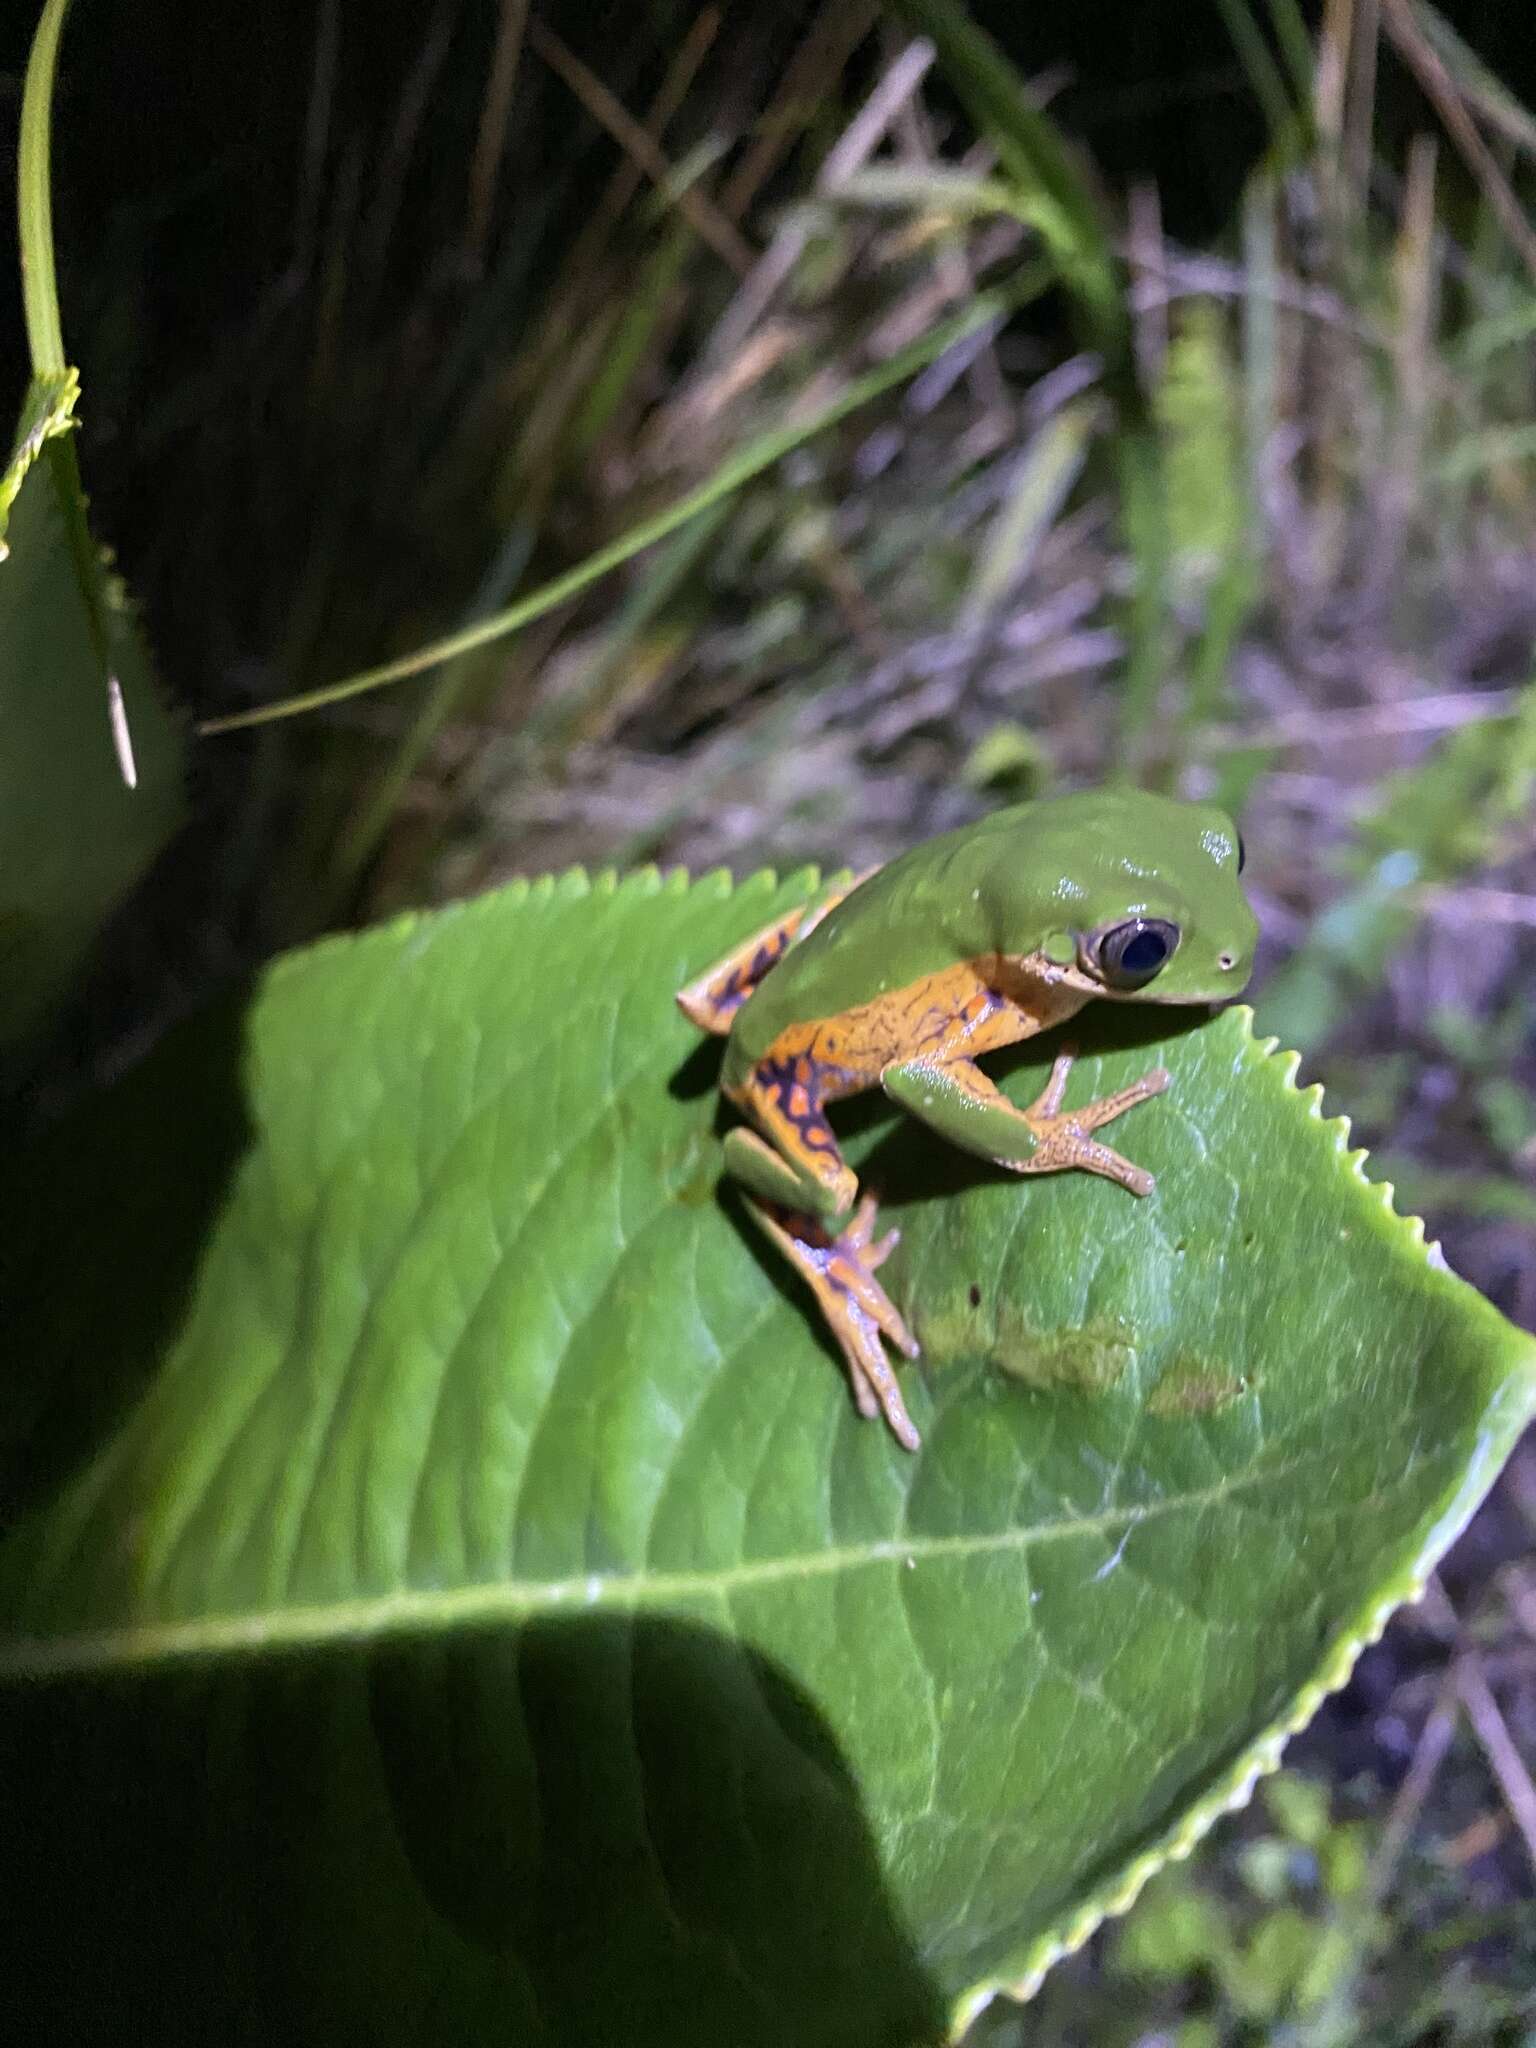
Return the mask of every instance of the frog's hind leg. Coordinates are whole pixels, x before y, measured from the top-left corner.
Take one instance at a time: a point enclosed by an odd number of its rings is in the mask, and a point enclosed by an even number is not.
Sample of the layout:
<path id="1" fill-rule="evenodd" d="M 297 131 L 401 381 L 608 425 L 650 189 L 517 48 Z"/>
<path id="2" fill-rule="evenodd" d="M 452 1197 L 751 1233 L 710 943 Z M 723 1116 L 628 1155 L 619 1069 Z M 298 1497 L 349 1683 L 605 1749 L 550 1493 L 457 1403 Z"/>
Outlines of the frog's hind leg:
<path id="1" fill-rule="evenodd" d="M 724 1161 L 733 1175 L 762 1199 L 828 1219 L 850 1209 L 858 1192 L 857 1177 L 844 1160 L 823 1106 L 819 1065 L 808 1052 L 760 1062 L 741 1087 L 725 1091 L 764 1136 L 737 1129 L 726 1135 Z"/>
<path id="2" fill-rule="evenodd" d="M 754 1221 L 809 1284 L 847 1365 L 854 1400 L 860 1414 L 870 1420 L 881 1413 L 898 1441 L 910 1452 L 920 1449 L 921 1439 L 910 1418 L 882 1341 L 885 1336 L 910 1359 L 919 1355 L 919 1345 L 874 1275 L 900 1239 L 896 1230 L 874 1240 L 875 1198 L 867 1194 L 841 1233 L 815 1219 L 750 1199 L 747 1205 Z"/>
<path id="3" fill-rule="evenodd" d="M 855 878 L 846 888 L 835 890 L 813 908 L 799 906 L 754 933 L 677 994 L 676 1003 L 697 1027 L 716 1035 L 728 1035 L 736 1014 L 762 979 L 794 943 L 803 938 L 857 885 L 868 877 L 871 870 Z"/>
<path id="4" fill-rule="evenodd" d="M 917 1342 L 874 1274 L 897 1243 L 898 1232 L 874 1240 L 875 1199 L 867 1193 L 850 1218 L 858 1180 L 842 1157 L 815 1088 L 815 1063 L 804 1057 L 761 1068 L 735 1098 L 767 1136 L 736 1127 L 727 1134 L 724 1150 L 727 1170 L 746 1190 L 751 1217 L 809 1285 L 846 1361 L 856 1405 L 867 1418 L 881 1412 L 901 1444 L 914 1451 L 920 1445 L 882 1344 L 882 1334 L 910 1358 L 918 1355 Z"/>

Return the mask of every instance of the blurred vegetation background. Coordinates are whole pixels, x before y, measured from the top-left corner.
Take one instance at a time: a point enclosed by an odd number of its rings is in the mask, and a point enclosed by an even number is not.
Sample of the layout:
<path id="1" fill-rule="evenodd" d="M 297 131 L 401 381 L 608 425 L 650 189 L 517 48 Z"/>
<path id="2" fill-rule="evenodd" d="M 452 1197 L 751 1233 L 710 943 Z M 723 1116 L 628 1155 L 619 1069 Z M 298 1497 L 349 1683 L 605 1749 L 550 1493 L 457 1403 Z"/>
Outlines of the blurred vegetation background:
<path id="1" fill-rule="evenodd" d="M 1085 0 L 1068 10 L 929 0 L 700 6 L 657 0 L 432 0 L 422 9 L 205 7 L 168 22 L 97 0 L 71 17 L 55 118 L 56 223 L 66 338 L 85 379 L 81 464 L 174 698 L 192 720 L 223 720 L 394 660 L 528 596 L 698 491 L 695 513 L 514 635 L 303 717 L 204 737 L 193 750 L 193 822 L 109 936 L 89 988 L 37 1074 L 39 1110 L 123 1060 L 221 981 L 314 931 L 570 863 L 862 867 L 1005 800 L 1118 775 L 1228 804 L 1241 820 L 1265 945 L 1253 997 L 1461 1270 L 1516 1319 L 1536 1327 L 1536 50 L 1524 0 Z M 988 2016 L 978 2039 L 1152 2043 L 1535 2041 L 1536 1455 L 1528 1442 L 1420 1611 L 1401 1619 L 1292 1755 L 1302 1766 L 1053 1980 L 1028 2018 Z M 0 55 L 14 104 L 32 21 L 12 9 Z M 4 307 L 17 402 L 24 383 L 19 307 Z"/>

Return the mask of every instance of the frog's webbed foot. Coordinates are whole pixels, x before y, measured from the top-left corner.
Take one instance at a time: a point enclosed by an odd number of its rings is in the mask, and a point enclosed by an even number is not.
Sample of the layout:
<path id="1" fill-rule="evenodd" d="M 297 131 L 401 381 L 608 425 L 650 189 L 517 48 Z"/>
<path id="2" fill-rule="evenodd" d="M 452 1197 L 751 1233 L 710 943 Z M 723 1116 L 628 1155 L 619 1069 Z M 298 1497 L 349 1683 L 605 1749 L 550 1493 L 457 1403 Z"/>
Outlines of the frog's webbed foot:
<path id="1" fill-rule="evenodd" d="M 1166 1090 L 1171 1078 L 1166 1068 L 1155 1068 L 1132 1084 L 1069 1112 L 1060 1108 L 1076 1053 L 1067 1050 L 1057 1056 L 1044 1091 L 1023 1113 L 1038 1142 L 1035 1150 L 1028 1158 L 1003 1162 L 1022 1175 L 1075 1169 L 1086 1170 L 1112 1180 L 1141 1197 L 1150 1193 L 1154 1186 L 1154 1176 L 1089 1135 L 1132 1108 Z"/>
<path id="2" fill-rule="evenodd" d="M 883 1335 L 910 1359 L 919 1356 L 919 1347 L 901 1315 L 873 1275 L 899 1241 L 898 1230 L 873 1238 L 876 1199 L 867 1193 L 843 1228 L 759 1199 L 748 1201 L 755 1220 L 809 1284 L 847 1362 L 855 1404 L 866 1419 L 882 1413 L 893 1434 L 907 1450 L 917 1451 L 921 1440 L 909 1416 L 881 1339 Z"/>

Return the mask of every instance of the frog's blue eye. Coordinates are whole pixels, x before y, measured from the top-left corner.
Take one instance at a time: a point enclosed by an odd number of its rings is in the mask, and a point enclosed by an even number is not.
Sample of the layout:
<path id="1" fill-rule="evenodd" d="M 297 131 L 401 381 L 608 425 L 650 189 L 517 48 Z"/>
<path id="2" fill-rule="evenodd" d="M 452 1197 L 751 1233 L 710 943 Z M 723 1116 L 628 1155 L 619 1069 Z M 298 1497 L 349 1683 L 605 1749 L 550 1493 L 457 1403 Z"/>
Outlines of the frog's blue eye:
<path id="1" fill-rule="evenodd" d="M 1157 971 L 1167 958 L 1168 948 L 1165 939 L 1155 931 L 1144 930 L 1139 932 L 1120 949 L 1117 967 L 1121 974 L 1137 977 Z"/>
<path id="2" fill-rule="evenodd" d="M 1179 927 L 1165 920 L 1133 918 L 1090 937 L 1084 946 L 1084 965 L 1111 989 L 1132 990 L 1146 985 L 1162 970 L 1180 943 Z"/>

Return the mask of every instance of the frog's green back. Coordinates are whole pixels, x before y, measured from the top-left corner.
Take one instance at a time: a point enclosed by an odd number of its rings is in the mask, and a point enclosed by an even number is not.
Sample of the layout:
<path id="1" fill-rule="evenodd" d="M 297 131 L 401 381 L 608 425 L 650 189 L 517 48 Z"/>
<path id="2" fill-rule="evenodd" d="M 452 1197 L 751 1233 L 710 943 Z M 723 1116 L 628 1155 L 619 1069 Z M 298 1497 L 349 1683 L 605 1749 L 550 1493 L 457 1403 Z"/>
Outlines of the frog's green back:
<path id="1" fill-rule="evenodd" d="M 1255 926 L 1237 879 L 1236 834 L 1229 819 L 1215 807 L 1185 803 L 1129 788 L 1115 788 L 1046 799 L 1005 809 L 975 824 L 925 842 L 892 861 L 850 894 L 772 970 L 736 1016 L 724 1080 L 738 1080 L 788 1027 L 833 1016 L 965 960 L 996 952 L 1025 954 L 1038 951 L 1051 932 L 1087 930 L 1123 916 L 1169 917 L 1196 943 L 1170 999 L 1201 1000 L 1236 993 L 1241 985 L 1196 987 L 1205 958 L 1220 948 L 1251 958 Z"/>

